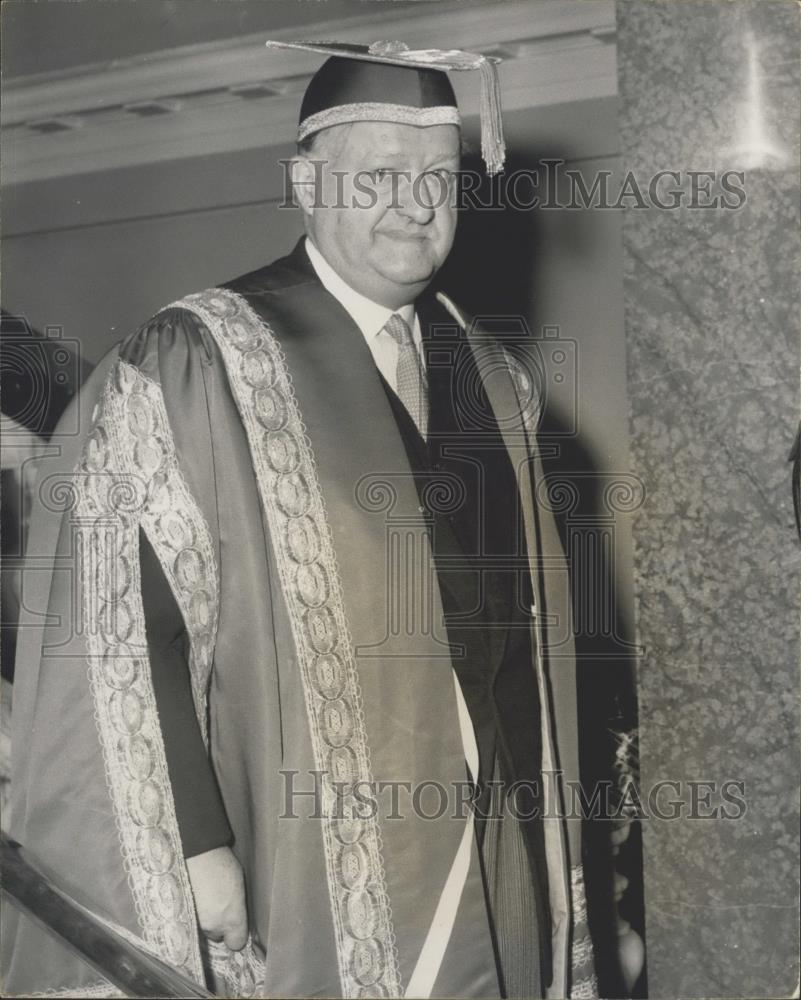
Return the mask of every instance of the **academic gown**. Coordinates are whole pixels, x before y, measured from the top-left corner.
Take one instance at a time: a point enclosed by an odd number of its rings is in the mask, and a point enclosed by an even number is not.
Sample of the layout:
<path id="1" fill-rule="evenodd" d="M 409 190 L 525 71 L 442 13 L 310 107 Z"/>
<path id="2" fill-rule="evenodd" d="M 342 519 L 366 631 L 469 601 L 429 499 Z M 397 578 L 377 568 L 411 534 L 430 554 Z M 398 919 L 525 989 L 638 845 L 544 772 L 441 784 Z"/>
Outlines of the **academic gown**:
<path id="1" fill-rule="evenodd" d="M 188 973 L 241 995 L 396 995 L 421 981 L 421 953 L 437 972 L 425 986 L 430 995 L 500 995 L 481 860 L 464 816 L 430 818 L 407 811 L 402 822 L 335 813 L 332 788 L 309 777 L 325 772 L 346 780 L 454 787 L 464 776 L 464 743 L 449 646 L 431 540 L 401 427 L 365 343 L 343 308 L 319 285 L 300 245 L 291 256 L 224 289 L 189 297 L 151 320 L 110 360 L 72 477 L 69 507 L 50 530 L 64 556 L 82 553 L 75 573 L 52 577 L 48 609 L 65 608 L 75 598 L 94 627 L 54 632 L 41 624 L 26 646 L 28 678 L 15 701 L 15 786 L 11 833 L 53 867 L 81 880 L 95 906 L 153 951 Z M 188 636 L 191 695 L 207 755 L 205 802 L 217 794 L 248 884 L 251 938 L 243 954 L 201 942 L 195 925 L 177 815 L 184 807 L 170 775 L 148 647 L 139 542 L 142 531 L 169 584 Z M 541 552 L 558 555 L 556 535 L 543 509 L 533 518 L 536 465 L 528 431 L 520 421 L 516 441 L 503 434 L 521 493 L 535 604 L 542 610 L 531 631 L 544 767 L 575 774 L 575 694 L 568 607 L 559 586 L 543 574 Z M 582 927 L 580 852 L 574 828 L 558 818 L 542 823 L 553 946 L 553 995 L 566 995 Z M 49 945 L 31 962 L 36 932 L 23 918 L 10 927 L 9 989 L 82 988 L 97 980 Z M 399 621 L 389 566 L 399 543 L 406 546 L 400 586 L 425 595 L 417 631 Z M 465 862 L 444 955 L 432 950 L 429 930 L 459 857 Z M 491 404 L 507 415 L 519 401 L 520 383 L 508 374 Z M 555 621 L 560 635 L 544 637 L 545 620 Z M 572 971 L 573 988 L 590 978 L 579 968 Z M 112 572 L 101 555 L 113 545 Z"/>

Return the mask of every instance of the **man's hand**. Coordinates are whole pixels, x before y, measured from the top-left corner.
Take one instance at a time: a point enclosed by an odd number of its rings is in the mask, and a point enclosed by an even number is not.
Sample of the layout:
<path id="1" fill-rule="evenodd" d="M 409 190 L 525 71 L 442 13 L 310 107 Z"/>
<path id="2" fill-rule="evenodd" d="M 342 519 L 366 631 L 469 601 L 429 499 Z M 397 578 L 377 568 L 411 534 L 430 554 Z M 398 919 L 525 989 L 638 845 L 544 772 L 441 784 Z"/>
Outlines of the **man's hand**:
<path id="1" fill-rule="evenodd" d="M 248 925 L 244 879 L 241 867 L 230 848 L 220 847 L 186 860 L 200 928 L 209 939 L 216 941 L 222 940 L 231 950 L 241 950 L 247 941 Z"/>

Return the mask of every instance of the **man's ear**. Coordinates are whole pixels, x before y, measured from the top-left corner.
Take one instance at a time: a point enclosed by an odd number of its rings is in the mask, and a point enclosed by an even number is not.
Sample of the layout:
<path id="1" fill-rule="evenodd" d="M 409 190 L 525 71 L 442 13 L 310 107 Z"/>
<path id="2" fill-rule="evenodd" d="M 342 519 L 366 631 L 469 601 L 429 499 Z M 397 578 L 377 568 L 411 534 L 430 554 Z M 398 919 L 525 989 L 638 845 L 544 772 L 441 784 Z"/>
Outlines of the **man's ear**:
<path id="1" fill-rule="evenodd" d="M 305 215 L 311 216 L 318 201 L 319 191 L 322 180 L 321 172 L 322 162 L 313 160 L 301 155 L 297 155 L 290 160 L 289 169 L 294 201 L 301 209 Z"/>

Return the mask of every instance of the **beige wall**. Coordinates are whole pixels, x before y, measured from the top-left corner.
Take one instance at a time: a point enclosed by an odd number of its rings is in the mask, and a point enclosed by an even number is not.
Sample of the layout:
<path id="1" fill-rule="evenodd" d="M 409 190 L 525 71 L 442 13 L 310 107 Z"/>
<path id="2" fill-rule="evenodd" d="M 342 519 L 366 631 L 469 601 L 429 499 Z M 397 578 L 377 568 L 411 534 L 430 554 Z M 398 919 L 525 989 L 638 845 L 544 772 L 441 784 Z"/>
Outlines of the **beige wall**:
<path id="1" fill-rule="evenodd" d="M 221 155 L 198 160 L 167 163 L 8 188 L 4 197 L 5 235 L 2 248 L 4 309 L 25 315 L 33 326 L 62 325 L 65 336 L 79 339 L 85 356 L 94 363 L 119 338 L 133 331 L 152 312 L 183 294 L 223 281 L 262 264 L 289 248 L 301 228 L 295 211 L 277 211 L 282 181 L 274 159 L 290 152 L 278 150 Z"/>

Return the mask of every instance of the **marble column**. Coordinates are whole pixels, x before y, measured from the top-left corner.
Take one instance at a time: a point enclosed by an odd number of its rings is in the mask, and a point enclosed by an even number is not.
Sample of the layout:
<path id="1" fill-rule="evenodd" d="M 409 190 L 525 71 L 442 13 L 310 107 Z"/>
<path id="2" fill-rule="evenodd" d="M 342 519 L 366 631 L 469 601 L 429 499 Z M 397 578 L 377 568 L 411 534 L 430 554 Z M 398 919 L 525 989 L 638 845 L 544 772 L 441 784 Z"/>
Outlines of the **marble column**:
<path id="1" fill-rule="evenodd" d="M 799 418 L 799 325 L 801 314 L 799 211 L 799 113 L 801 10 L 794 2 L 693 2 L 622 0 L 618 4 L 618 46 L 623 167 L 633 175 L 646 208 L 634 196 L 625 199 L 624 236 L 627 358 L 633 472 L 645 483 L 646 499 L 634 521 L 638 640 L 646 649 L 639 667 L 642 791 L 646 798 L 660 780 L 682 783 L 663 788 L 658 805 L 663 815 L 682 808 L 681 818 L 643 820 L 649 995 L 656 997 L 790 997 L 798 982 L 799 808 L 799 588 L 801 549 L 794 525 L 789 457 Z M 722 781 L 744 782 L 745 813 L 720 797 Z M 680 177 L 664 176 L 651 193 L 666 207 L 655 207 L 647 185 L 659 171 L 679 171 Z M 705 818 L 717 806 L 735 818 Z M 682 207 L 672 207 L 671 189 L 683 193 Z M 727 193 L 720 174 L 729 171 L 727 184 L 746 193 Z M 707 207 L 718 194 L 733 207 Z"/>

